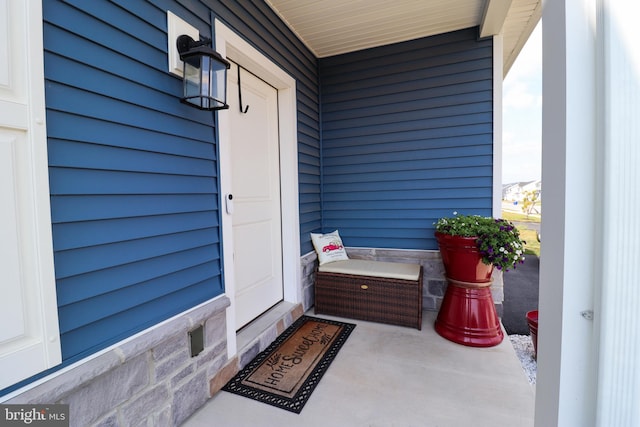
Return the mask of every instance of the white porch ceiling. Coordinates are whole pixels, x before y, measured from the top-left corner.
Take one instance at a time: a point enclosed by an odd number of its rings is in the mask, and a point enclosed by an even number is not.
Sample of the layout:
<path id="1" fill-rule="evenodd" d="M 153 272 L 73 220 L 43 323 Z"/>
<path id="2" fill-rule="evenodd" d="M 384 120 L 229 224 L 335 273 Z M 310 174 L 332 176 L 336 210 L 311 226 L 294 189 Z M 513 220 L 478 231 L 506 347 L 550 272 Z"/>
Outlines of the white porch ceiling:
<path id="1" fill-rule="evenodd" d="M 503 51 L 503 76 L 507 73 L 541 16 L 541 0 L 265 0 L 317 57 L 326 57 L 448 32 L 480 25 L 482 37 L 502 32 L 504 36 Z"/>

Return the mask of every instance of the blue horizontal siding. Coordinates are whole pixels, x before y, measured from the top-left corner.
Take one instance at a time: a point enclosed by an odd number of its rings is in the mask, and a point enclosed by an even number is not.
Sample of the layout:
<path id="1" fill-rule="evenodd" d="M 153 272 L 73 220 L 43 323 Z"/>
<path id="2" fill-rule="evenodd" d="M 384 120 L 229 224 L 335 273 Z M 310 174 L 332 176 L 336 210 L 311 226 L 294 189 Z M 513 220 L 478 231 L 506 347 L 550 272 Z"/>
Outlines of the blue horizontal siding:
<path id="1" fill-rule="evenodd" d="M 492 40 L 478 40 L 476 28 L 333 57 L 320 59 L 322 130 L 322 222 L 324 231 L 339 229 L 346 245 L 372 247 L 414 249 L 437 249 L 433 236 L 433 224 L 439 217 L 451 215 L 453 211 L 491 215 L 492 201 L 493 145 L 493 99 Z"/>
<path id="2" fill-rule="evenodd" d="M 464 190 L 469 188 L 466 178 L 433 178 L 431 175 L 429 179 L 400 179 L 394 180 L 390 179 L 383 182 L 376 182 L 364 177 L 360 180 L 355 182 L 339 181 L 339 188 L 340 192 L 351 194 L 355 192 L 366 192 L 408 190 L 441 190 L 444 186 L 447 190 Z M 485 188 L 491 185 L 491 178 L 487 178 L 475 180 L 475 185 L 479 188 Z"/>
<path id="3" fill-rule="evenodd" d="M 186 250 L 142 260 L 132 263 L 124 264 L 104 270 L 96 270 L 59 279 L 57 284 L 59 303 L 62 307 L 101 295 L 107 294 L 118 290 L 135 286 L 140 283 L 148 282 L 158 278 L 167 277 L 177 272 L 189 272 L 197 269 L 205 269 L 209 273 L 219 267 L 213 242 L 209 248 L 202 249 L 198 247 L 192 250 Z M 118 286 L 114 287 L 112 282 L 117 282 Z M 91 286 L 85 286 L 90 280 Z"/>
<path id="4" fill-rule="evenodd" d="M 149 194 L 202 193 L 210 193 L 215 188 L 218 179 L 214 176 L 204 177 L 195 177 L 191 176 L 151 174 L 144 172 L 130 172 L 81 169 L 62 168 L 50 168 L 50 183 L 52 195 L 89 194 Z"/>
<path id="5" fill-rule="evenodd" d="M 179 271 L 143 282 L 139 282 L 131 286 L 123 287 L 113 291 L 89 297 L 84 300 L 73 303 L 69 303 L 61 306 L 58 314 L 64 327 L 60 333 L 66 333 L 83 327 L 85 322 L 93 323 L 105 319 L 118 313 L 125 312 L 144 304 L 150 300 L 154 300 L 173 293 L 181 291 L 184 287 L 184 283 L 198 284 L 211 279 L 211 269 L 219 266 L 209 263 L 198 265 L 187 270 Z M 86 301 L 90 298 L 93 303 L 93 310 L 89 313 L 85 313 L 86 307 Z"/>
<path id="6" fill-rule="evenodd" d="M 409 170 L 389 171 L 385 172 L 382 178 L 378 172 L 368 173 L 353 174 L 347 171 L 341 174 L 335 174 L 324 180 L 325 185 L 332 183 L 387 183 L 397 181 L 400 186 L 401 182 L 409 180 L 424 180 L 448 178 L 473 178 L 473 183 L 466 186 L 466 188 L 477 188 L 477 182 L 482 179 L 491 177 L 491 167 L 475 167 L 453 168 L 444 168 L 425 170 Z"/>
<path id="7" fill-rule="evenodd" d="M 218 259 L 219 253 L 216 247 L 219 240 L 210 238 L 201 230 L 191 232 L 194 236 L 187 234 L 167 235 L 135 240 L 130 240 L 97 246 L 75 248 L 57 252 L 55 260 L 62 267 L 57 270 L 59 279 L 120 266 L 126 263 L 130 263 L 166 255 L 187 250 L 197 250 L 213 259 Z M 114 288 L 118 286 L 113 283 Z"/>
<path id="8" fill-rule="evenodd" d="M 213 169 L 215 157 L 209 153 L 209 157 L 200 159 L 185 155 L 176 157 L 175 153 L 169 154 L 138 150 L 136 149 L 113 146 L 93 144 L 85 142 L 67 141 L 50 138 L 49 145 L 55 148 L 49 157 L 49 165 L 53 167 L 82 168 L 128 171 L 194 176 L 210 176 L 215 172 Z"/>
<path id="9" fill-rule="evenodd" d="M 208 118 L 209 126 L 200 124 L 188 119 L 168 113 L 166 108 L 174 109 L 170 101 L 175 102 L 175 98 L 163 97 L 164 101 L 157 109 L 151 109 L 143 105 L 130 103 L 126 100 L 116 99 L 109 96 L 51 82 L 47 85 L 46 94 L 48 96 L 47 107 L 53 110 L 74 114 L 80 118 L 88 117 L 113 123 L 160 132 L 175 136 L 186 135 L 193 139 L 212 142 L 213 134 L 211 127 L 211 114 Z M 139 88 L 134 86 L 130 86 L 130 91 L 138 91 L 137 101 L 144 100 L 147 89 Z M 186 113 L 189 106 L 181 104 Z M 197 112 L 201 114 L 205 112 Z"/>
<path id="10" fill-rule="evenodd" d="M 196 230 L 206 230 L 212 227 L 218 228 L 218 218 L 214 218 L 210 212 L 193 212 L 191 213 L 168 216 L 156 216 L 96 221 L 85 221 L 70 223 L 53 224 L 54 251 L 94 245 L 99 245 L 134 239 L 150 237 Z"/>
<path id="11" fill-rule="evenodd" d="M 483 204 L 491 197 L 485 196 L 480 192 L 476 192 L 477 197 L 460 197 L 424 199 L 419 199 L 414 196 L 410 198 L 405 197 L 400 200 L 396 198 L 383 199 L 379 197 L 371 197 L 371 199 L 365 199 L 341 201 L 325 202 L 327 206 L 327 210 L 332 210 L 336 212 L 336 217 L 343 215 L 347 212 L 352 211 L 372 211 L 375 215 L 379 215 L 379 211 L 386 210 L 404 210 L 401 206 L 411 203 L 413 212 L 422 212 L 426 210 L 437 208 L 440 210 L 447 209 L 447 206 L 453 203 L 468 208 L 472 207 L 481 209 Z M 423 215 L 418 215 L 415 219 L 423 219 Z M 329 217 L 325 216 L 328 222 Z M 426 217 L 427 221 L 430 218 Z M 392 232 L 388 229 L 387 232 Z"/>
<path id="12" fill-rule="evenodd" d="M 218 167 L 215 121 L 211 112 L 200 111 L 178 102 L 182 81 L 167 72 L 167 10 L 171 10 L 207 36 L 212 33 L 212 16 L 217 16 L 297 79 L 300 189 L 301 251 L 311 251 L 308 231 L 321 228 L 319 95 L 317 60 L 263 1 L 170 0 L 89 2 L 78 0 L 43 2 L 44 57 L 51 202 L 56 279 L 63 357 L 65 365 L 223 292 Z"/>
<path id="13" fill-rule="evenodd" d="M 64 333 L 66 344 L 62 347 L 63 359 L 67 360 L 82 357 L 92 353 L 104 347 L 104 343 L 100 335 L 104 334 L 112 336 L 115 341 L 124 339 L 140 328 L 144 329 L 166 319 L 165 313 L 174 311 L 182 312 L 200 303 L 204 295 L 211 297 L 223 288 L 218 279 L 200 282 L 187 287 L 182 287 L 180 292 L 171 293 L 152 300 L 148 300 L 144 305 L 139 305 L 131 309 L 120 312 L 91 323 L 91 327 L 78 328 Z M 95 333 L 100 330 L 100 334 Z M 135 329 L 132 325 L 136 325 Z"/>
<path id="14" fill-rule="evenodd" d="M 155 215 L 164 215 L 193 212 L 215 212 L 218 208 L 216 200 L 208 194 L 203 195 L 105 195 L 97 196 L 92 195 L 80 196 L 60 196 L 52 200 L 52 210 L 55 214 L 53 222 L 93 221 L 103 219 L 125 218 Z"/>
<path id="15" fill-rule="evenodd" d="M 174 135 L 157 131 L 153 129 L 133 127 L 124 124 L 105 121 L 95 118 L 48 109 L 47 114 L 47 131 L 52 143 L 56 139 L 67 139 L 71 141 L 79 141 L 114 147 L 121 147 L 133 150 L 139 150 L 184 156 L 188 152 L 190 157 L 209 159 L 216 159 L 216 153 L 209 140 L 200 140 L 191 138 L 187 135 Z M 50 152 L 50 156 L 56 154 Z"/>

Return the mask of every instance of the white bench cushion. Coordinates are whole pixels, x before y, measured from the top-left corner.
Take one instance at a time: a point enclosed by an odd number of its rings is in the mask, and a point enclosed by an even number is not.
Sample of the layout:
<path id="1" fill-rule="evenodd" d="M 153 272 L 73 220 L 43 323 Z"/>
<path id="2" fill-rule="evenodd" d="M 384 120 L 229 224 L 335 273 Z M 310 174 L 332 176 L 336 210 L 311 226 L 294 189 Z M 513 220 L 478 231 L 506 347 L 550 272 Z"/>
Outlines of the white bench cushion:
<path id="1" fill-rule="evenodd" d="M 398 263 L 356 259 L 345 260 L 332 262 L 319 266 L 318 270 L 322 272 L 356 275 L 416 281 L 419 279 L 420 269 L 420 265 L 416 264 Z"/>

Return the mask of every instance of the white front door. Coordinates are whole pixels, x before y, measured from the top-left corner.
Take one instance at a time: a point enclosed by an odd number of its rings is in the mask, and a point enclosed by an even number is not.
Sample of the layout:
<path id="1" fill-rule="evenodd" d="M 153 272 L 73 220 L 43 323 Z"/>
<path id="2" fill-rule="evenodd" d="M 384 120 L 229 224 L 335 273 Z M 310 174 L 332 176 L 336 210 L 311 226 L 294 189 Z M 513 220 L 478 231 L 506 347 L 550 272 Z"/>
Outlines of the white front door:
<path id="1" fill-rule="evenodd" d="M 61 362 L 61 356 L 55 287 L 47 165 L 47 147 L 45 118 L 41 4 L 40 0 L 20 1 L 0 0 L 0 281 L 2 293 L 0 300 L 0 390 Z"/>
<path id="2" fill-rule="evenodd" d="M 236 329 L 240 328 L 283 299 L 282 251 L 279 144 L 278 121 L 278 91 L 240 66 L 243 108 L 247 108 L 246 113 L 240 112 L 238 94 L 238 66 L 233 63 L 228 73 L 228 98 L 232 108 L 222 114 L 229 114 L 230 123 L 231 183 L 231 193 L 226 195 L 227 212 L 232 216 L 234 261 Z"/>

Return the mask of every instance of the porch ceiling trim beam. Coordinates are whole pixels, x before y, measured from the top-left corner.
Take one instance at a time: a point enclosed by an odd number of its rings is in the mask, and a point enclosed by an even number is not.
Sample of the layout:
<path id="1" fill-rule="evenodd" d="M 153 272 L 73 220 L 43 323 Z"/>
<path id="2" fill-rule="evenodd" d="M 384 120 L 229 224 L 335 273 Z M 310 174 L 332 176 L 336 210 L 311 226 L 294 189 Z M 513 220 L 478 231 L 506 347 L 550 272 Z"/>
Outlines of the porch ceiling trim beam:
<path id="1" fill-rule="evenodd" d="M 508 12 L 512 4 L 512 0 L 487 0 L 482 19 L 480 29 L 480 38 L 488 37 L 499 34 L 502 30 Z"/>
<path id="2" fill-rule="evenodd" d="M 508 45 L 505 45 L 503 55 L 504 59 L 503 68 L 503 76 L 506 76 L 511 67 L 540 20 L 542 16 L 542 0 L 517 0 L 511 9 L 505 25 L 504 32 L 505 38 L 509 38 L 512 42 Z M 523 18 L 527 22 L 522 22 Z"/>

